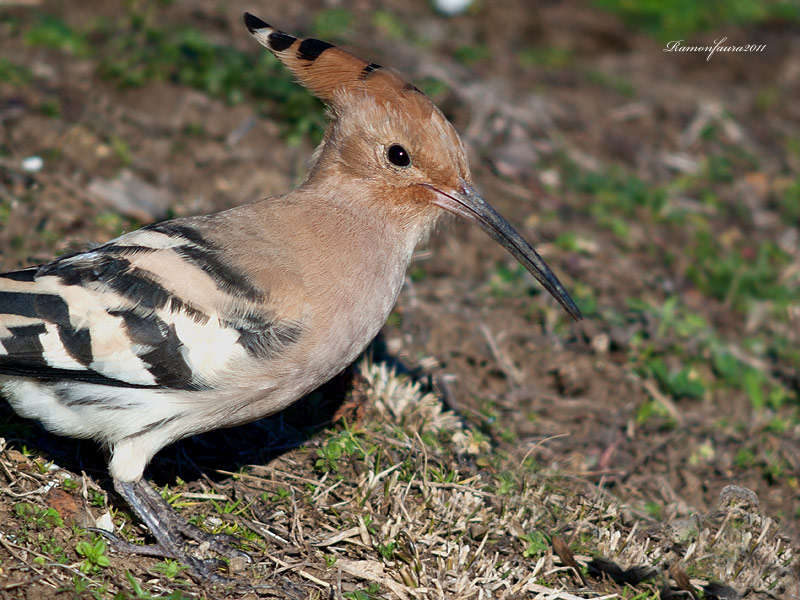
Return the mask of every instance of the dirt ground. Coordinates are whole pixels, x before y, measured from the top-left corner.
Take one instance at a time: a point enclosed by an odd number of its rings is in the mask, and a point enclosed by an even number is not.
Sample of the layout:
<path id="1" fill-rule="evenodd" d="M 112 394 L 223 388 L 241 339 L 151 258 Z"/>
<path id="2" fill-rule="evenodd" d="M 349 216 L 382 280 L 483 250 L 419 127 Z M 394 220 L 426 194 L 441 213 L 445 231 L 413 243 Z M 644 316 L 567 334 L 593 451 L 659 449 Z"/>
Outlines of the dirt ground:
<path id="1" fill-rule="evenodd" d="M 240 21 L 246 9 L 291 34 L 323 36 L 378 64 L 395 67 L 430 94 L 461 132 L 469 151 L 475 182 L 486 198 L 535 245 L 580 304 L 586 318 L 575 324 L 501 248 L 471 226 L 448 218 L 416 257 L 394 313 L 370 352 L 409 373 L 490 443 L 493 452 L 534 459 L 543 470 L 591 484 L 656 519 L 666 520 L 712 509 L 725 485 L 737 485 L 755 491 L 762 513 L 779 522 L 783 536 L 800 544 L 800 102 L 800 25 L 778 19 L 693 34 L 692 43 L 766 44 L 762 52 L 669 53 L 664 42 L 585 2 L 481 2 L 467 14 L 444 18 L 423 1 L 183 2 L 84 2 L 0 2 L 0 263 L 4 271 L 41 262 L 161 218 L 211 212 L 289 190 L 302 180 L 323 115 L 316 103 L 298 100 L 311 116 L 293 115 L 276 105 L 275 91 L 258 96 L 247 68 L 236 85 L 169 71 L 169 62 L 193 58 L 137 55 L 134 45 L 154 43 L 145 31 L 191 28 L 211 43 L 257 60 L 261 52 Z M 169 448 L 154 462 L 157 482 L 224 480 L 215 472 L 260 460 L 290 460 L 295 441 L 278 440 L 271 449 L 219 451 L 213 434 Z M 3 410 L 4 435 L 12 445 L 105 483 L 104 460 L 92 443 L 58 439 Z M 132 85 L 124 76 L 151 62 L 156 65 Z M 259 431 L 242 428 L 236 439 L 258 444 Z M 18 498 L 0 494 L 6 515 Z M 140 31 L 124 11 L 139 14 Z M 120 30 L 134 34 L 114 45 Z"/>

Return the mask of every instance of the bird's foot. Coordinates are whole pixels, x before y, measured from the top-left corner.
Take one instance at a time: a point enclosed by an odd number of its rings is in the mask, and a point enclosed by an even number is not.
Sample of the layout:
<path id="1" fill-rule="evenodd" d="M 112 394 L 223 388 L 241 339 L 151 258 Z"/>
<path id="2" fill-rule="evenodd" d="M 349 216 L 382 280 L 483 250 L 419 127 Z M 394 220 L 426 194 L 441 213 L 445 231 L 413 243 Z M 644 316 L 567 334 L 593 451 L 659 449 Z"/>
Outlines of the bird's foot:
<path id="1" fill-rule="evenodd" d="M 193 575 L 202 580 L 220 583 L 232 583 L 229 579 L 220 575 L 219 568 L 225 563 L 215 558 L 199 558 L 210 550 L 222 556 L 239 561 L 253 562 L 252 556 L 234 546 L 240 541 L 234 536 L 209 534 L 179 518 L 166 501 L 143 479 L 136 482 L 115 481 L 115 488 L 126 500 L 137 514 L 146 524 L 156 540 L 156 544 L 142 546 L 125 541 L 116 535 L 105 530 L 93 529 L 105 536 L 116 550 L 127 553 L 173 558 L 189 567 Z M 187 547 L 189 542 L 198 542 L 191 553 Z"/>

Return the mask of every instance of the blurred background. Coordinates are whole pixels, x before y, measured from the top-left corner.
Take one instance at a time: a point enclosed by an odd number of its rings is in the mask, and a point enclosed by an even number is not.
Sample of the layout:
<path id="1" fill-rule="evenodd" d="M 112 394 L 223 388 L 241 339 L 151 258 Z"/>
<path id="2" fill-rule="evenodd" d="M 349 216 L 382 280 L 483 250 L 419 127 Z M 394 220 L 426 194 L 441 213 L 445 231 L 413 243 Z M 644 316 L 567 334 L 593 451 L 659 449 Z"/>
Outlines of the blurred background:
<path id="1" fill-rule="evenodd" d="M 380 351 L 437 392 L 497 452 L 534 458 L 540 466 L 595 483 L 659 519 L 710 508 L 725 485 L 735 483 L 757 492 L 762 509 L 800 540 L 800 11 L 795 2 L 628 2 L 623 0 L 466 2 L 306 1 L 129 0 L 125 2 L 0 0 L 0 265 L 5 271 L 43 261 L 167 217 L 206 213 L 287 191 L 302 182 L 311 153 L 325 126 L 324 109 L 245 31 L 241 14 L 247 10 L 288 33 L 325 39 L 379 64 L 396 68 L 437 103 L 463 135 L 478 189 L 536 246 L 576 299 L 586 318 L 573 324 L 517 263 L 476 229 L 449 218 L 415 258 L 398 304 L 381 336 Z M 764 45 L 759 52 L 664 52 L 670 42 L 710 47 L 723 38 L 726 46 Z"/>

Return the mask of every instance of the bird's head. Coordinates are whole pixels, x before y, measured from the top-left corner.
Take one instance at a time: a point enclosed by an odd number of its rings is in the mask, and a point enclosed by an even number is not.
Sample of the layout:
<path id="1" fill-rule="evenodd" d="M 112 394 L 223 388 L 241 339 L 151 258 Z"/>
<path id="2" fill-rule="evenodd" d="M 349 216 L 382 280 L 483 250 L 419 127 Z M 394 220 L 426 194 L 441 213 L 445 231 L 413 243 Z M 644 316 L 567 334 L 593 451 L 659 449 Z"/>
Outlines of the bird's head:
<path id="1" fill-rule="evenodd" d="M 580 312 L 558 279 L 532 247 L 478 194 L 473 185 L 464 146 L 455 129 L 428 97 L 394 71 L 369 62 L 326 42 L 310 38 L 298 38 L 275 29 L 257 17 L 246 12 L 245 24 L 256 39 L 276 56 L 294 75 L 301 84 L 328 105 L 331 123 L 317 152 L 309 179 L 328 177 L 331 182 L 342 181 L 340 176 L 371 188 L 375 197 L 388 204 L 399 220 L 433 222 L 442 209 L 459 215 L 476 224 L 508 250 L 556 299 L 573 318 L 580 319 Z"/>

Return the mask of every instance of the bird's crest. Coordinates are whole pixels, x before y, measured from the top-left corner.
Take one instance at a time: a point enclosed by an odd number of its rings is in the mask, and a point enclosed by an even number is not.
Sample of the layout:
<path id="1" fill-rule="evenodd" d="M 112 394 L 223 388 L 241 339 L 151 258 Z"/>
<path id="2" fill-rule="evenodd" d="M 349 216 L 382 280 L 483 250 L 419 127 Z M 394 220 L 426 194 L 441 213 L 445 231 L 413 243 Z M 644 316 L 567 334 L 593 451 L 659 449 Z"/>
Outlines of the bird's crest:
<path id="1" fill-rule="evenodd" d="M 262 20 L 249 13 L 244 13 L 245 24 L 252 35 L 287 67 L 302 85 L 324 102 L 336 108 L 338 92 L 365 92 L 379 101 L 387 102 L 396 97 L 408 93 L 422 94 L 417 88 L 407 82 L 394 71 L 369 62 L 327 42 L 312 38 L 299 38 L 275 29 Z"/>

